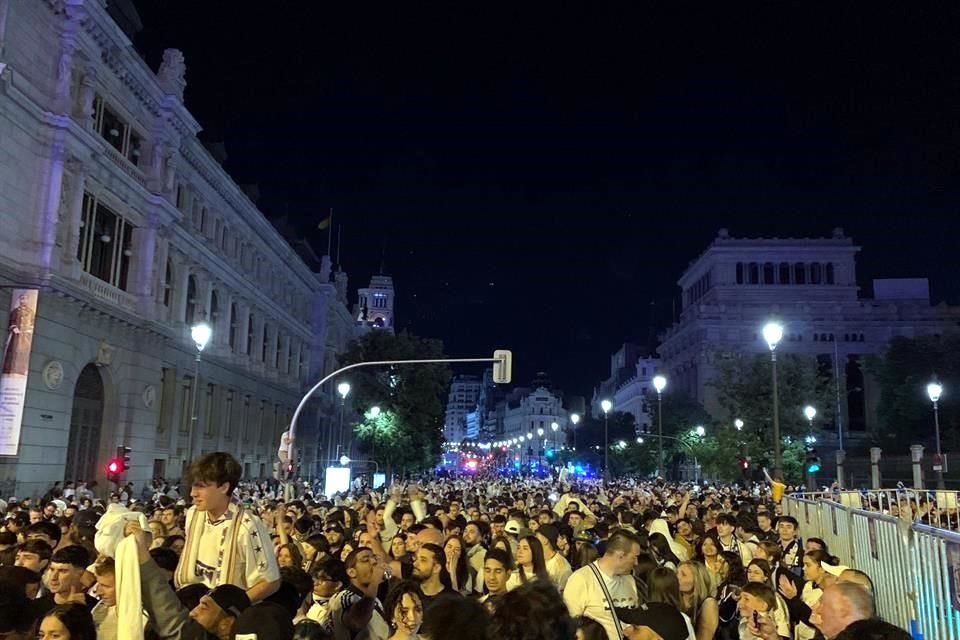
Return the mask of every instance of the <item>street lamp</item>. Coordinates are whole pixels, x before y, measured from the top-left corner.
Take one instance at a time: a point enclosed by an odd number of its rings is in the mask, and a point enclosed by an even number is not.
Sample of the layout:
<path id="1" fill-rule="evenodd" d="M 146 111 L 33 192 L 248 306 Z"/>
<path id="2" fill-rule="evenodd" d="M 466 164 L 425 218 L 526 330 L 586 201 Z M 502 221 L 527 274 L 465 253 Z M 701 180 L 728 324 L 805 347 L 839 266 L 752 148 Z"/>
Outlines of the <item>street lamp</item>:
<path id="1" fill-rule="evenodd" d="M 694 458 L 695 484 L 699 484 L 700 476 L 700 467 L 699 463 L 698 456 L 694 449 Z M 702 438 L 705 436 L 706 432 L 705 428 L 701 425 L 699 425 L 694 428 L 693 432 L 697 438 Z"/>
<path id="2" fill-rule="evenodd" d="M 544 433 L 544 429 L 542 427 L 537 429 L 537 435 L 540 437 L 542 437 Z"/>
<path id="3" fill-rule="evenodd" d="M 702 425 L 698 425 L 694 430 L 695 434 L 699 437 L 704 437 L 706 433 L 705 429 Z"/>
<path id="4" fill-rule="evenodd" d="M 351 390 L 351 386 L 349 382 L 343 381 L 338 384 L 337 389 L 338 394 L 341 396 L 341 403 L 339 415 L 339 422 L 336 455 L 339 456 L 343 443 L 343 433 L 344 411 L 345 401 Z"/>
<path id="5" fill-rule="evenodd" d="M 608 460 L 609 448 L 609 444 L 608 439 L 609 435 L 608 430 L 608 416 L 609 412 L 612 408 L 612 402 L 608 399 L 603 399 L 600 404 L 604 415 L 604 423 L 605 427 L 604 432 L 604 474 L 608 481 L 610 477 Z"/>
<path id="6" fill-rule="evenodd" d="M 667 385 L 667 380 L 665 376 L 661 375 L 657 375 L 651 380 L 657 393 L 658 401 L 658 453 L 657 476 L 662 478 L 663 464 L 663 433 L 662 410 L 662 393 Z"/>
<path id="7" fill-rule="evenodd" d="M 570 413 L 569 419 L 573 426 L 573 442 L 572 444 L 575 451 L 576 448 L 576 427 L 582 417 L 577 413 Z"/>
<path id="8" fill-rule="evenodd" d="M 774 456 L 774 478 L 782 481 L 782 464 L 779 417 L 779 406 L 776 359 L 776 348 L 783 336 L 784 328 L 779 322 L 769 321 L 762 329 L 763 338 L 767 343 L 771 354 L 772 380 Z"/>
<path id="9" fill-rule="evenodd" d="M 734 420 L 734 425 L 737 430 L 737 431 L 741 431 L 744 425 L 744 421 L 743 420 L 738 418 Z"/>
<path id="10" fill-rule="evenodd" d="M 192 461 L 193 453 L 194 440 L 198 425 L 198 407 L 201 354 L 209 342 L 212 336 L 212 330 L 209 324 L 203 322 L 199 322 L 191 327 L 191 337 L 195 344 L 197 352 L 195 360 L 194 393 L 193 391 L 191 418 L 191 427 L 189 435 L 188 452 L 188 461 Z"/>
<path id="11" fill-rule="evenodd" d="M 637 444 L 642 444 L 644 443 L 644 439 L 641 437 L 637 437 L 636 440 Z"/>
<path id="12" fill-rule="evenodd" d="M 937 479 L 938 489 L 945 489 L 945 482 L 943 472 L 943 462 L 940 433 L 938 403 L 943 391 L 943 387 L 939 382 L 933 381 L 927 385 L 926 390 L 929 398 L 933 404 L 933 408 L 935 421 L 935 432 L 937 453 L 934 465 L 934 469 L 937 475 Z"/>
<path id="13" fill-rule="evenodd" d="M 381 408 L 378 406 L 374 406 L 369 409 L 369 414 L 371 418 L 376 418 L 380 416 L 381 412 Z"/>

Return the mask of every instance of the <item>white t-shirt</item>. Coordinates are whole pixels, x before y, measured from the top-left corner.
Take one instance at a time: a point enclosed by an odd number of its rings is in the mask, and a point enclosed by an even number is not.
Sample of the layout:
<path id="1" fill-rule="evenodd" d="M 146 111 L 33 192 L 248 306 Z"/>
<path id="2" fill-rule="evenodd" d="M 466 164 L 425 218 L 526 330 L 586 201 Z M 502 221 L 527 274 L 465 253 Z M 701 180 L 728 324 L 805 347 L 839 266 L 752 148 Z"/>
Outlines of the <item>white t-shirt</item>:
<path id="1" fill-rule="evenodd" d="M 562 596 L 571 616 L 585 616 L 598 622 L 603 626 L 610 640 L 622 640 L 618 637 L 614 617 L 615 613 L 611 612 L 603 590 L 593 571 L 588 565 L 572 573 L 567 582 Z M 631 575 L 617 576 L 606 575 L 595 562 L 606 585 L 615 607 L 631 608 L 639 605 L 636 583 Z"/>
<path id="2" fill-rule="evenodd" d="M 239 565 L 239 575 L 243 576 L 244 581 L 243 588 L 247 589 L 262 581 L 272 582 L 280 579 L 279 567 L 269 534 L 261 520 L 245 511 L 240 524 L 241 529 L 237 538 L 235 551 Z M 211 523 L 206 514 L 197 514 L 203 518 L 203 524 L 194 575 L 210 588 L 223 584 L 220 571 L 225 562 L 221 555 L 226 544 L 226 539 L 234 525 L 235 513 L 229 510 L 219 519 Z"/>
<path id="3" fill-rule="evenodd" d="M 550 560 L 546 561 L 546 567 L 551 580 L 562 594 L 568 580 L 572 573 L 571 565 L 561 553 L 556 553 Z"/>

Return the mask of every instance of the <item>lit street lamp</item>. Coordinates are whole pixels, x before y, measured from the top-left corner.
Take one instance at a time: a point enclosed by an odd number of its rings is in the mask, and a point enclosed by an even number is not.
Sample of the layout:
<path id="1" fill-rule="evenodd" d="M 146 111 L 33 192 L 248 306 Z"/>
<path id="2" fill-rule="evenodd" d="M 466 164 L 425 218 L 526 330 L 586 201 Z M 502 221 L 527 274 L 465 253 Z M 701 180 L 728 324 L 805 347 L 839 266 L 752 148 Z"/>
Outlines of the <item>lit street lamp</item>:
<path id="1" fill-rule="evenodd" d="M 554 420 L 551 424 L 551 429 L 553 432 L 553 444 L 555 450 L 557 447 L 557 433 L 559 428 L 559 424 Z"/>
<path id="2" fill-rule="evenodd" d="M 381 408 L 378 406 L 374 406 L 370 408 L 369 413 L 370 417 L 375 419 L 376 418 L 381 414 Z"/>
<path id="3" fill-rule="evenodd" d="M 209 324 L 201 322 L 191 326 L 191 337 L 195 344 L 197 352 L 195 360 L 194 393 L 193 391 L 191 418 L 191 426 L 189 435 L 188 452 L 188 462 L 192 462 L 195 435 L 198 430 L 198 407 L 201 354 L 209 342 L 212 336 L 212 330 Z"/>
<path id="4" fill-rule="evenodd" d="M 658 401 L 658 455 L 657 474 L 658 478 L 663 477 L 663 432 L 662 409 L 662 393 L 667 385 L 667 380 L 665 376 L 661 375 L 657 375 L 651 380 L 657 393 Z"/>
<path id="5" fill-rule="evenodd" d="M 573 434 L 573 446 L 574 452 L 576 449 L 576 427 L 579 422 L 581 417 L 578 413 L 571 413 L 569 417 L 570 421 L 573 426 L 572 430 Z"/>
<path id="6" fill-rule="evenodd" d="M 734 420 L 734 425 L 737 430 L 737 431 L 741 431 L 744 425 L 744 421 L 743 420 L 738 418 Z"/>
<path id="7" fill-rule="evenodd" d="M 936 450 L 937 448 L 936 458 L 934 462 L 934 470 L 937 475 L 937 483 L 938 489 L 945 489 L 945 482 L 943 472 L 943 458 L 942 454 L 940 433 L 938 403 L 943 391 L 943 387 L 939 382 L 933 381 L 927 385 L 926 390 L 929 398 L 933 404 L 935 424 Z"/>
<path id="8" fill-rule="evenodd" d="M 770 321 L 762 329 L 763 338 L 767 343 L 771 354 L 773 414 L 774 460 L 773 478 L 777 480 L 782 480 L 782 461 L 780 435 L 778 390 L 776 356 L 776 348 L 783 336 L 784 328 L 780 323 Z"/>
<path id="9" fill-rule="evenodd" d="M 344 411 L 345 401 L 351 390 L 351 386 L 348 382 L 344 381 L 338 384 L 337 389 L 338 394 L 341 396 L 341 403 L 339 415 L 339 422 L 337 443 L 336 452 L 336 456 L 340 455 L 343 444 L 343 431 Z"/>
<path id="10" fill-rule="evenodd" d="M 609 444 L 608 440 L 609 436 L 608 427 L 608 416 L 609 412 L 612 408 L 612 402 L 608 399 L 601 400 L 601 408 L 604 414 L 604 423 L 605 427 L 604 432 L 604 474 L 606 479 L 609 480 L 610 476 L 608 460 L 609 448 Z"/>

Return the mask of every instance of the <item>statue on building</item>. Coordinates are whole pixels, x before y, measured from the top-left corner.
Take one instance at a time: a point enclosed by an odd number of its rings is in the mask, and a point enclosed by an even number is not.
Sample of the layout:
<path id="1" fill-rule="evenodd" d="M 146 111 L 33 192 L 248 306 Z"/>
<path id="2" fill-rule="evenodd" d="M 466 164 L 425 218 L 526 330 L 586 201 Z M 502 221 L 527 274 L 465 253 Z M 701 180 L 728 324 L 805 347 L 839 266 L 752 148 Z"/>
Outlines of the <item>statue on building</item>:
<path id="1" fill-rule="evenodd" d="M 158 73 L 158 77 L 159 83 L 166 93 L 177 96 L 182 102 L 186 81 L 186 68 L 183 53 L 177 49 L 169 48 L 164 51 L 161 64 Z"/>

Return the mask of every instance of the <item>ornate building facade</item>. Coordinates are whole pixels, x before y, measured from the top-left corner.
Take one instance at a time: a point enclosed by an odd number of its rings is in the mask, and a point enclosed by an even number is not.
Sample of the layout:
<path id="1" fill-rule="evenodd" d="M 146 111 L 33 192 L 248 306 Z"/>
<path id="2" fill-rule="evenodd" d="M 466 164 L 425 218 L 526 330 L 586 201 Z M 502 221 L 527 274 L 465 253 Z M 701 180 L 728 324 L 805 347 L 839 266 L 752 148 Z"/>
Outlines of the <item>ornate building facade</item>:
<path id="1" fill-rule="evenodd" d="M 200 126 L 182 103 L 187 74 L 182 54 L 168 49 L 156 74 L 136 54 L 128 36 L 109 15 L 102 0 L 9 0 L 0 2 L 0 201 L 0 305 L 9 305 L 13 289 L 40 290 L 23 417 L 16 456 L 0 459 L 0 480 L 10 495 L 35 495 L 55 481 L 97 479 L 104 486 L 104 465 L 120 445 L 132 447 L 132 467 L 124 478 L 139 485 L 153 477 L 178 478 L 187 460 L 213 450 L 230 451 L 240 459 L 247 477 L 269 476 L 279 441 L 309 374 L 331 367 L 326 350 L 344 344 L 336 327 L 316 337 L 313 324 L 340 303 L 343 318 L 330 317 L 329 327 L 352 323 L 344 298 L 339 300 L 335 287 L 309 269 L 197 139 Z M 201 320 L 212 325 L 212 337 L 199 362 L 189 328 Z"/>

